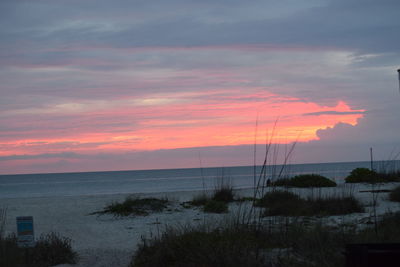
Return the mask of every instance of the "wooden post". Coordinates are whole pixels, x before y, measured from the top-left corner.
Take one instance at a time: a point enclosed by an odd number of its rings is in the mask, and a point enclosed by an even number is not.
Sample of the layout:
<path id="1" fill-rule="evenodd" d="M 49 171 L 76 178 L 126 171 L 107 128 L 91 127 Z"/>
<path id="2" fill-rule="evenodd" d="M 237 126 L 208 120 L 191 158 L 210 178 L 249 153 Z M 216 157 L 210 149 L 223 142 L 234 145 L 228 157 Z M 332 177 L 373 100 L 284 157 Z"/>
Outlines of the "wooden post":
<path id="1" fill-rule="evenodd" d="M 399 86 L 399 93 L 400 91 L 400 69 L 397 70 L 398 74 Z"/>
<path id="2" fill-rule="evenodd" d="M 370 167 L 371 171 L 375 170 L 373 168 L 373 151 L 371 146 L 370 151 Z"/>

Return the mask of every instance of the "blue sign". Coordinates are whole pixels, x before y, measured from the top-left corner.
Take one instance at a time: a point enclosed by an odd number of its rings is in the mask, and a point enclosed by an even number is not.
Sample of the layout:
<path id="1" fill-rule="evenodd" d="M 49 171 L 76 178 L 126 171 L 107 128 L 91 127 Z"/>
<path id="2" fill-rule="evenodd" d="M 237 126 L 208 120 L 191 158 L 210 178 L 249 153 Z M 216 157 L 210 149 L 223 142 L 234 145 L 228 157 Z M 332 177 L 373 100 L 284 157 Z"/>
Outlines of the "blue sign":
<path id="1" fill-rule="evenodd" d="M 31 216 L 22 216 L 16 218 L 17 224 L 17 231 L 18 235 L 17 240 L 19 248 L 20 247 L 34 247 L 35 245 L 34 234 L 33 221 L 33 217 Z"/>

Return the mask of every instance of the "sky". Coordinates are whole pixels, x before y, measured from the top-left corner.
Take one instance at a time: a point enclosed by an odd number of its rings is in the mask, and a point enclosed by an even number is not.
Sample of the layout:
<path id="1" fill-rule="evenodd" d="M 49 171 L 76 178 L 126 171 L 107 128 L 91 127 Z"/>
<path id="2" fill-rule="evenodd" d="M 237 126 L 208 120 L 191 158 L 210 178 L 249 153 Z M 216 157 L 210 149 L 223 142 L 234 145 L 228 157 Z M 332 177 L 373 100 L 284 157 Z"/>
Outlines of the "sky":
<path id="1" fill-rule="evenodd" d="M 253 165 L 255 151 L 257 164 L 261 163 L 265 143 L 275 143 L 282 153 L 297 143 L 289 162 L 299 163 L 359 161 L 369 160 L 369 148 L 373 148 L 375 159 L 392 160 L 400 150 L 400 97 L 397 70 L 400 66 L 400 2 L 396 0 L 253 0 L 249 1 L 227 0 L 199 1 L 185 0 L 117 1 L 93 0 L 1 0 L 0 5 L 0 174 L 95 171 Z"/>

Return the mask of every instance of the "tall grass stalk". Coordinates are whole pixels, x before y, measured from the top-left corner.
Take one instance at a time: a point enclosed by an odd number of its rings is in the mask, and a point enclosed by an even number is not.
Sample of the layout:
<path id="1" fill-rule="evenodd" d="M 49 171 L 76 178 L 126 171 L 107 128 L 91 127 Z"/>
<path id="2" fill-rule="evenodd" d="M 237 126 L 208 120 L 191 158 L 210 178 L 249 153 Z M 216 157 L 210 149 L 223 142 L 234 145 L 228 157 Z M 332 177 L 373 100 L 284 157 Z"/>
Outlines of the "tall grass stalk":
<path id="1" fill-rule="evenodd" d="M 371 186 L 372 186 L 372 192 L 373 210 L 374 226 L 375 234 L 378 235 L 378 229 L 377 212 L 377 208 L 378 192 L 380 188 L 380 184 L 377 185 L 373 183 Z"/>
<path id="2" fill-rule="evenodd" d="M 253 195 L 253 204 L 249 211 L 247 218 L 246 225 L 250 224 L 251 221 L 256 222 L 260 227 L 263 212 L 261 209 L 256 212 L 254 207 L 256 203 L 255 202 L 257 198 L 261 198 L 265 193 L 268 183 L 268 179 L 274 180 L 278 179 L 282 176 L 285 169 L 297 143 L 297 141 L 292 143 L 289 148 L 285 144 L 285 149 L 283 153 L 283 161 L 278 169 L 278 162 L 281 155 L 280 146 L 278 141 L 277 143 L 275 138 L 276 134 L 277 125 L 279 118 L 276 119 L 272 128 L 271 135 L 267 129 L 265 137 L 265 149 L 262 163 L 260 172 L 257 174 L 257 149 L 257 141 L 258 121 L 257 117 L 256 126 L 254 148 L 254 163 L 253 184 L 254 188 Z"/>
<path id="3" fill-rule="evenodd" d="M 203 195 L 206 195 L 205 181 L 203 169 L 202 165 L 202 161 L 201 156 L 199 151 L 198 153 L 199 160 L 200 166 L 200 170 L 201 174 L 202 182 Z"/>

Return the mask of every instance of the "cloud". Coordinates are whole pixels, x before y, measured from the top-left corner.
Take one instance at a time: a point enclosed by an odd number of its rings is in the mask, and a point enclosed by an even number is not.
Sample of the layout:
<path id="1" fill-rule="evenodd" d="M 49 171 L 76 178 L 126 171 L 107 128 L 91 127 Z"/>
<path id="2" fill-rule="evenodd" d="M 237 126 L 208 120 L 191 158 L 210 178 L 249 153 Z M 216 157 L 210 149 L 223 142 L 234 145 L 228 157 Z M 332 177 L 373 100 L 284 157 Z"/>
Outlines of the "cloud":
<path id="1" fill-rule="evenodd" d="M 362 111 L 333 111 L 332 110 L 328 111 L 314 112 L 309 113 L 305 113 L 302 115 L 307 116 L 312 116 L 329 115 L 344 115 L 359 114 L 363 114 L 366 112 Z"/>
<path id="2" fill-rule="evenodd" d="M 9 43 L 25 39 L 36 48 L 38 43 L 48 43 L 49 47 L 70 45 L 87 46 L 97 45 L 119 47 L 178 46 L 226 45 L 231 44 L 265 44 L 337 47 L 365 52 L 399 52 L 398 44 L 400 36 L 396 35 L 399 24 L 397 19 L 398 1 L 389 0 L 379 1 L 345 1 L 283 1 L 279 3 L 264 1 L 254 4 L 222 1 L 197 3 L 193 1 L 172 1 L 147 4 L 140 4 L 136 1 L 132 2 L 125 1 L 109 2 L 78 1 L 73 4 L 69 1 L 59 1 L 56 6 L 51 1 L 3 3 L 3 32 L 7 33 L 3 42 Z M 26 14 L 21 21 L 21 14 Z"/>
<path id="3" fill-rule="evenodd" d="M 397 119 L 400 112 L 396 106 L 386 106 L 386 107 L 366 113 L 364 117 L 359 119 L 357 125 L 352 125 L 345 123 L 339 123 L 332 127 L 328 127 L 325 129 L 321 129 L 316 132 L 319 140 L 309 142 L 318 145 L 352 144 L 358 146 L 368 147 L 372 146 L 378 149 L 380 146 L 385 147 L 386 154 L 389 154 L 387 147 L 392 147 L 393 149 L 400 144 L 398 137 L 398 133 L 400 132 L 400 126 Z M 391 116 L 386 115 L 391 113 Z"/>
<path id="4" fill-rule="evenodd" d="M 299 1 L 295 0 L 246 2 L 242 1 L 186 1 L 182 0 L 160 1 L 56 1 L 0 1 L 0 95 L 0 156 L 55 155 L 68 152 L 93 155 L 102 152 L 135 150 L 194 146 L 229 145 L 249 143 L 247 136 L 252 135 L 257 109 L 261 120 L 268 124 L 280 116 L 284 135 L 298 136 L 300 125 L 305 136 L 321 139 L 307 143 L 308 147 L 319 145 L 327 147 L 345 143 L 366 146 L 370 143 L 380 145 L 397 143 L 399 108 L 397 73 L 400 41 L 398 13 L 400 2 L 395 0 L 372 1 L 350 0 Z M 72 158 L 66 159 L 62 162 L 50 161 L 61 168 L 87 168 Z M 39 166 L 52 169 L 42 158 L 30 158 Z M 89 164 L 94 168 L 97 157 Z M 221 135 L 215 139 L 214 131 Z M 215 162 L 223 162 L 216 157 Z"/>
<path id="5" fill-rule="evenodd" d="M 60 153 L 47 153 L 43 154 L 27 155 L 14 155 L 4 156 L 0 156 L 0 161 L 8 161 L 23 160 L 42 159 L 61 158 L 67 159 L 76 158 L 81 158 L 82 156 L 76 153 L 70 152 L 64 152 Z"/>

